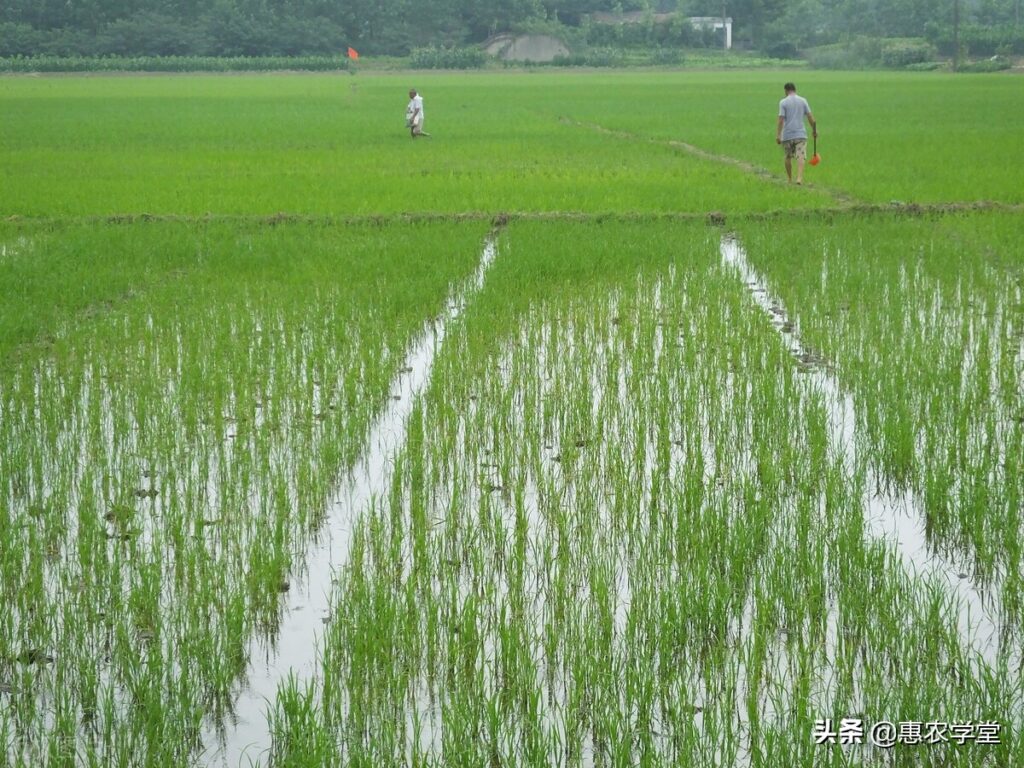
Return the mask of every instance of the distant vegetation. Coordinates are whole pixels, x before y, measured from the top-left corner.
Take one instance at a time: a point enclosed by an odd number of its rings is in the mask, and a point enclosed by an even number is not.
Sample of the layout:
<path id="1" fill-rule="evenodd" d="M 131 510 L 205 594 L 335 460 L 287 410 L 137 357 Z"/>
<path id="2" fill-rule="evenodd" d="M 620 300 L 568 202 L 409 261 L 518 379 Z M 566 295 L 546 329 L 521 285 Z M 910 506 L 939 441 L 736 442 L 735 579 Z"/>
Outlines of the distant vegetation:
<path id="1" fill-rule="evenodd" d="M 364 0 L 330 3 L 319 0 L 217 0 L 209 4 L 191 0 L 103 0 L 76 3 L 53 0 L 9 0 L 0 7 L 0 57 L 258 57 L 341 56 L 350 45 L 364 55 L 416 56 L 438 62 L 443 52 L 476 45 L 497 32 L 542 30 L 575 40 L 578 54 L 594 49 L 678 49 L 722 46 L 721 36 L 692 29 L 685 16 L 727 15 L 734 20 L 733 37 L 736 47 L 776 57 L 792 58 L 812 48 L 833 45 L 850 48 L 858 38 L 916 38 L 944 57 L 952 56 L 958 38 L 961 56 L 1024 55 L 1024 32 L 1021 25 L 1021 0 L 849 0 L 840 4 L 823 0 L 614 0 Z M 647 12 L 640 23 L 602 24 L 591 21 L 590 13 L 610 10 Z M 882 56 L 881 44 L 869 64 L 891 66 Z M 677 57 L 662 52 L 664 62 L 673 63 Z"/>

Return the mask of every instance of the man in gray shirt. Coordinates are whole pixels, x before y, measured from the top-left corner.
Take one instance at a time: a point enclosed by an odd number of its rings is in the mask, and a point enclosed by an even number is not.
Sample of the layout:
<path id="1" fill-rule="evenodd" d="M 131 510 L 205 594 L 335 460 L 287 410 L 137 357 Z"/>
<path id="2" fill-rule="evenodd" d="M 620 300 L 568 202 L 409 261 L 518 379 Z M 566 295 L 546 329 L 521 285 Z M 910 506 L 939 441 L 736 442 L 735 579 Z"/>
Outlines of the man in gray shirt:
<path id="1" fill-rule="evenodd" d="M 802 184 L 804 167 L 806 158 L 806 147 L 807 133 L 804 126 L 805 116 L 812 129 L 814 138 L 817 136 L 816 122 L 807 101 L 796 94 L 796 87 L 791 81 L 784 85 L 786 97 L 780 100 L 776 141 L 783 146 L 785 153 L 785 166 L 788 178 L 792 183 L 792 162 L 795 157 L 797 161 L 797 185 Z"/>

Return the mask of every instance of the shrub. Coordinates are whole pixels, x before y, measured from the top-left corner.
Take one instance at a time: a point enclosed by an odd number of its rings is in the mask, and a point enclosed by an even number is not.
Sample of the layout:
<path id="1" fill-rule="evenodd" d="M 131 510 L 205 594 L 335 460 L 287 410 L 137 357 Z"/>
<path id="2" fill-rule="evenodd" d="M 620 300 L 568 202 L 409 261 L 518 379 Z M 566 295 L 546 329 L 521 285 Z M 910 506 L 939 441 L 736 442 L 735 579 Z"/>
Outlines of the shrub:
<path id="1" fill-rule="evenodd" d="M 972 73 L 981 73 L 1003 71 L 1011 68 L 1012 64 L 1011 60 L 997 55 L 987 59 L 961 64 L 958 71 Z"/>
<path id="2" fill-rule="evenodd" d="M 626 57 L 623 51 L 610 48 L 598 48 L 585 53 L 579 53 L 566 56 L 557 56 L 549 63 L 553 66 L 610 67 L 624 66 L 627 62 Z"/>
<path id="3" fill-rule="evenodd" d="M 930 44 L 923 40 L 900 40 L 888 42 L 883 46 L 881 59 L 884 66 L 891 68 L 902 68 L 912 65 L 932 61 L 935 57 L 935 50 Z"/>
<path id="4" fill-rule="evenodd" d="M 598 48 L 589 52 L 585 57 L 585 65 L 593 67 L 613 67 L 620 66 L 623 62 L 624 56 L 621 50 L 610 48 Z"/>
<path id="5" fill-rule="evenodd" d="M 411 51 L 409 59 L 409 67 L 416 69 L 471 69 L 483 67 L 488 60 L 488 56 L 483 50 L 476 48 L 444 47 L 426 47 L 416 48 Z"/>
<path id="6" fill-rule="evenodd" d="M 861 60 L 846 46 L 831 45 L 816 48 L 807 52 L 807 58 L 810 66 L 817 69 L 832 70 L 852 70 L 865 68 L 865 63 Z"/>
<path id="7" fill-rule="evenodd" d="M 795 44 L 789 41 L 780 41 L 765 47 L 763 52 L 768 57 L 776 59 L 794 59 L 799 57 L 799 53 Z"/>
<path id="8" fill-rule="evenodd" d="M 1011 26 L 993 27 L 981 27 L 970 25 L 965 25 L 960 28 L 959 41 L 961 46 L 975 56 L 1010 55 L 1024 55 L 1024 28 Z M 943 55 L 952 56 L 954 48 L 952 28 L 931 22 L 925 26 L 925 34 Z"/>
<path id="9" fill-rule="evenodd" d="M 856 38 L 850 42 L 817 47 L 807 51 L 807 58 L 812 67 L 820 69 L 849 70 L 872 69 L 880 66 L 882 57 L 882 40 L 877 38 Z"/>
<path id="10" fill-rule="evenodd" d="M 663 48 L 659 47 L 652 52 L 650 58 L 652 64 L 665 65 L 673 65 L 680 64 L 683 60 L 683 56 L 680 50 L 672 48 Z"/>
<path id="11" fill-rule="evenodd" d="M 719 31 L 695 29 L 685 15 L 676 12 L 669 20 L 656 22 L 652 16 L 639 23 L 600 23 L 588 21 L 581 27 L 584 44 L 595 47 L 621 48 L 640 47 L 699 47 L 722 48 L 724 43 L 723 32 Z"/>
<path id="12" fill-rule="evenodd" d="M 345 58 L 327 56 L 281 57 L 224 57 L 176 56 L 152 57 L 147 56 L 125 57 L 33 56 L 23 57 L 0 58 L 0 71 L 21 73 L 30 72 L 103 72 L 126 71 L 173 72 L 277 71 L 282 70 L 334 71 L 349 69 L 350 62 Z"/>
<path id="13" fill-rule="evenodd" d="M 554 56 L 556 57 L 550 62 L 550 66 L 573 67 L 579 67 L 586 66 L 586 56 L 581 53 L 576 54 Z"/>

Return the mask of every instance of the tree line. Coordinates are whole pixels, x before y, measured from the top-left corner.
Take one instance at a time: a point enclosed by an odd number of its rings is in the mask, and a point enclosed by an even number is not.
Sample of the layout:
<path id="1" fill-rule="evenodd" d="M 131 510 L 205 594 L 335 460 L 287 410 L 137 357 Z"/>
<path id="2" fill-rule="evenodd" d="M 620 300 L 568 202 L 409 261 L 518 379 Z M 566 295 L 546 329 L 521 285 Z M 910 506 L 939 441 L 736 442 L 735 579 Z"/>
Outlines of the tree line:
<path id="1" fill-rule="evenodd" d="M 693 44 L 692 36 L 668 37 L 655 31 L 654 13 L 677 13 L 681 16 L 728 16 L 734 19 L 734 42 L 742 47 L 760 50 L 799 50 L 858 37 L 925 37 L 948 44 L 955 24 L 966 40 L 991 39 L 993 48 L 1020 45 L 1021 0 L 212 0 L 5 0 L 0 7 L 0 56 L 285 56 L 339 54 L 350 46 L 364 54 L 401 56 L 423 46 L 459 47 L 480 43 L 495 33 L 510 31 L 562 31 L 584 42 L 615 37 L 588 19 L 596 11 L 649 11 L 651 20 L 618 33 L 629 44 Z"/>

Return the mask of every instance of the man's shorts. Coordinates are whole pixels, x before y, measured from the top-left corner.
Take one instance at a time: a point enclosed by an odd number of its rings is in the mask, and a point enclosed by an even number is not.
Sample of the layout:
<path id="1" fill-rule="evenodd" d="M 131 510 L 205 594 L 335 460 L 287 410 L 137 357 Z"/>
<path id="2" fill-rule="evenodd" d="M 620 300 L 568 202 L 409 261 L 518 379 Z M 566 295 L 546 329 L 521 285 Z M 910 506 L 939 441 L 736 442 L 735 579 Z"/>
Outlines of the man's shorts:
<path id="1" fill-rule="evenodd" d="M 786 159 L 795 159 L 801 161 L 806 159 L 806 139 L 791 139 L 782 142 Z"/>

